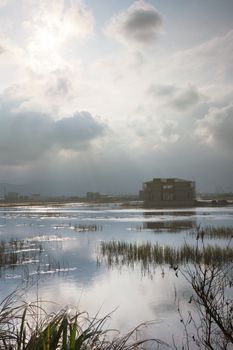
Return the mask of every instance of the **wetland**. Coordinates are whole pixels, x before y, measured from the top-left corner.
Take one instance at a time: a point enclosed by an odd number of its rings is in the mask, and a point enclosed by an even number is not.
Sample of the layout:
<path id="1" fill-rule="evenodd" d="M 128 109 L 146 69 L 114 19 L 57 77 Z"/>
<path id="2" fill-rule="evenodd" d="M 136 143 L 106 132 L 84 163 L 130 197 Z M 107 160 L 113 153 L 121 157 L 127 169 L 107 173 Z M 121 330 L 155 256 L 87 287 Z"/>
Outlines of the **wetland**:
<path id="1" fill-rule="evenodd" d="M 2 299 L 13 292 L 16 288 L 21 288 L 27 301 L 39 301 L 41 306 L 49 311 L 59 310 L 61 306 L 72 306 L 79 310 L 85 310 L 91 315 L 97 314 L 101 317 L 114 311 L 111 318 L 111 328 L 115 328 L 122 332 L 129 330 L 144 322 L 153 321 L 150 327 L 145 327 L 145 337 L 159 338 L 170 344 L 181 344 L 184 336 L 184 329 L 179 310 L 183 313 L 195 312 L 193 305 L 188 303 L 194 292 L 181 271 L 192 271 L 193 264 L 204 266 L 232 266 L 233 256 L 232 236 L 233 232 L 233 207 L 163 210 L 123 209 L 116 203 L 111 204 L 93 205 L 81 203 L 72 203 L 60 206 L 27 206 L 0 208 L 0 290 Z M 229 295 L 232 301 L 232 289 Z"/>

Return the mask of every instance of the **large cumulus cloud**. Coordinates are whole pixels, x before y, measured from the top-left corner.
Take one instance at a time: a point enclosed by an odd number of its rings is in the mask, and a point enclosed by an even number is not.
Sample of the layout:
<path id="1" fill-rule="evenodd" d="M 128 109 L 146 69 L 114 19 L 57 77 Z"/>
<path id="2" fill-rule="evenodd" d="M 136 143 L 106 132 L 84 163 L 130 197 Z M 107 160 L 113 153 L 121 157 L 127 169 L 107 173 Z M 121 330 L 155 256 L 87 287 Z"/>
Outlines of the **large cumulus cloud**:
<path id="1" fill-rule="evenodd" d="M 121 42 L 125 44 L 150 45 L 154 43 L 157 38 L 162 26 L 162 17 L 155 7 L 151 5 L 144 1 L 136 1 L 125 11 L 119 14 L 114 16 L 110 21 L 105 31 L 108 35 Z"/>
<path id="2" fill-rule="evenodd" d="M 233 144 L 233 102 L 227 106 L 220 108 L 216 107 L 214 108 L 210 108 L 208 112 L 204 117 L 204 118 L 197 122 L 197 126 L 196 133 L 204 143 L 208 143 L 209 145 L 223 148 L 228 154 L 232 154 Z"/>
<path id="3" fill-rule="evenodd" d="M 196 106 L 204 100 L 205 96 L 201 93 L 198 90 L 195 86 L 189 85 L 185 87 L 181 87 L 176 85 L 168 84 L 164 85 L 158 84 L 151 84 L 147 91 L 147 95 L 155 98 L 159 98 L 162 101 L 166 100 L 168 105 L 172 108 L 179 111 L 185 111 L 191 108 Z"/>
<path id="4" fill-rule="evenodd" d="M 81 151 L 86 150 L 90 145 L 93 140 L 103 136 L 106 132 L 107 128 L 106 124 L 97 117 L 93 117 L 90 113 L 85 111 L 77 112 L 70 116 L 61 118 L 56 120 L 48 114 L 37 113 L 33 112 L 15 112 L 8 104 L 0 106 L 0 121 L 1 125 L 0 134 L 0 165 L 9 164 L 13 165 L 22 164 L 33 161 L 44 156 L 53 151 L 56 155 L 62 150 Z"/>

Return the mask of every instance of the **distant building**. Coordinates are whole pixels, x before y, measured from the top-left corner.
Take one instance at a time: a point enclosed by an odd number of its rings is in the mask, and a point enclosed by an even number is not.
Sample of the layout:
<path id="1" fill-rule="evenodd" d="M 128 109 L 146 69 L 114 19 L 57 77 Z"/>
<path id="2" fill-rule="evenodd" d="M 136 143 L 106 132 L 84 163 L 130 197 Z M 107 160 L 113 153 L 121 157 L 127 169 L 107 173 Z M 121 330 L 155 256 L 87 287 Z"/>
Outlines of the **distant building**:
<path id="1" fill-rule="evenodd" d="M 23 201 L 21 202 L 25 201 L 28 201 L 30 197 L 27 195 L 20 195 L 19 197 L 19 201 Z"/>
<path id="2" fill-rule="evenodd" d="M 87 192 L 86 195 L 86 199 L 89 201 L 95 201 L 100 199 L 100 193 L 98 192 Z"/>
<path id="3" fill-rule="evenodd" d="M 31 200 L 35 201 L 39 201 L 40 199 L 40 194 L 36 193 L 31 195 Z"/>
<path id="4" fill-rule="evenodd" d="M 8 192 L 5 196 L 5 200 L 8 201 L 18 201 L 19 197 L 19 196 L 18 192 Z"/>
<path id="5" fill-rule="evenodd" d="M 152 208 L 163 208 L 186 207 L 192 207 L 195 202 L 195 182 L 176 178 L 154 178 L 154 179 L 143 184 L 143 189 L 139 192 L 140 199 L 144 201 L 144 206 Z"/>

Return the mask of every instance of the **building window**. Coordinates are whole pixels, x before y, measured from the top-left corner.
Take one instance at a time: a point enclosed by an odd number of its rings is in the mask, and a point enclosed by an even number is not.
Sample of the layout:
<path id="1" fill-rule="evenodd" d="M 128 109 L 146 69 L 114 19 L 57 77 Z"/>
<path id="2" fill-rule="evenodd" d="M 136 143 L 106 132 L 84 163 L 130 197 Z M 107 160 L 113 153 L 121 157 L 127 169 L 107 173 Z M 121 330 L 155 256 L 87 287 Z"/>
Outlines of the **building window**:
<path id="1" fill-rule="evenodd" d="M 162 195 L 162 200 L 166 201 L 170 201 L 174 200 L 174 194 L 169 192 L 164 192 Z"/>
<path id="2" fill-rule="evenodd" d="M 173 189 L 173 185 L 163 185 L 163 189 Z"/>

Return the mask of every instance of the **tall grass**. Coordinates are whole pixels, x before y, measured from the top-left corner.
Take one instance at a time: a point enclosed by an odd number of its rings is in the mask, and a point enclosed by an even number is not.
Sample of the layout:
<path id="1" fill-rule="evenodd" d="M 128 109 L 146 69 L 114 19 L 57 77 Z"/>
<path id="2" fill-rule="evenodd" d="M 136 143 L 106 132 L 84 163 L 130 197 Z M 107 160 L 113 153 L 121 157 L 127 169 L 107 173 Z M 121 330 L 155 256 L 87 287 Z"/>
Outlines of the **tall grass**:
<path id="1" fill-rule="evenodd" d="M 217 245 L 209 245 L 205 246 L 205 249 L 197 249 L 197 247 L 184 244 L 179 247 L 173 247 L 169 245 L 152 244 L 151 242 L 141 244 L 133 243 L 128 243 L 124 241 L 113 241 L 109 242 L 101 242 L 98 258 L 98 263 L 106 262 L 109 267 L 118 266 L 125 266 L 123 265 L 134 267 L 135 264 L 141 264 L 142 268 L 146 269 L 149 267 L 155 267 L 162 264 L 168 264 L 173 267 L 179 264 L 185 264 L 191 262 L 207 264 L 208 265 L 213 264 L 229 263 L 233 261 L 233 249 L 230 247 L 221 247 Z"/>
<path id="2" fill-rule="evenodd" d="M 157 339 L 146 339 L 138 338 L 138 331 L 146 325 L 141 325 L 126 334 L 122 336 L 116 331 L 106 329 L 106 322 L 109 316 L 99 319 L 96 317 L 92 319 L 85 313 L 81 313 L 67 309 L 62 309 L 57 313 L 51 314 L 47 314 L 43 309 L 38 307 L 37 303 L 22 303 L 18 306 L 14 300 L 15 296 L 13 293 L 0 304 L 0 349 L 15 350 L 106 350 L 120 350 L 147 349 L 155 349 L 162 342 Z"/>
<path id="3" fill-rule="evenodd" d="M 197 236 L 195 237 L 200 238 L 219 239 L 229 239 L 233 238 L 233 227 L 229 226 L 213 227 L 215 226 L 206 226 L 205 228 L 197 230 L 191 231 L 190 230 L 190 235 Z"/>
<path id="4" fill-rule="evenodd" d="M 66 272 L 71 269 L 67 266 L 65 266 L 64 262 L 61 262 L 56 259 L 50 254 L 45 252 L 45 248 L 44 244 L 40 241 L 38 241 L 32 238 L 33 239 L 25 239 L 19 240 L 15 239 L 11 239 L 8 241 L 0 241 L 0 278 L 4 278 L 6 271 L 9 279 L 9 272 L 10 270 L 14 276 L 15 273 L 24 280 L 28 281 L 35 276 L 54 273 Z"/>
<path id="5" fill-rule="evenodd" d="M 20 240 L 12 239 L 7 242 L 5 241 L 1 241 L 0 244 L 0 269 L 5 267 L 10 268 L 8 267 L 12 267 L 26 263 L 26 262 L 34 260 L 38 258 L 43 249 L 41 243 L 39 242 L 31 242 L 27 240 Z"/>

